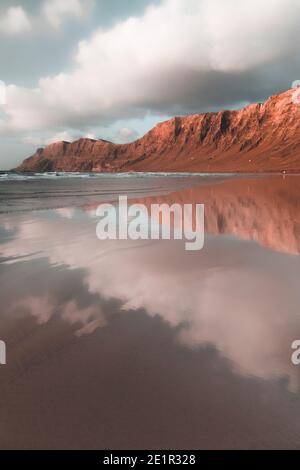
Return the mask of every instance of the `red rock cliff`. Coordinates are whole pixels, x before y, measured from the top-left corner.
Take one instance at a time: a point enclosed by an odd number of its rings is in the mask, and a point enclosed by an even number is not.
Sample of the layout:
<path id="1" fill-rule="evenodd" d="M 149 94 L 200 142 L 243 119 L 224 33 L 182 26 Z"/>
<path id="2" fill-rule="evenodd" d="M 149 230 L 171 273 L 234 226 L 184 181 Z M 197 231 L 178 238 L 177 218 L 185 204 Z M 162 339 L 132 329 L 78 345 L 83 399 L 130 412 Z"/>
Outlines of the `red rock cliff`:
<path id="1" fill-rule="evenodd" d="M 57 142 L 37 151 L 34 155 L 26 159 L 17 169 L 21 171 L 178 171 L 220 172 L 237 171 L 253 172 L 260 171 L 300 171 L 300 105 L 295 104 L 292 99 L 293 89 L 281 94 L 271 97 L 263 104 L 253 104 L 240 110 L 224 111 L 179 117 L 160 123 L 141 138 L 130 144 L 115 144 L 102 140 L 81 139 L 72 143 L 64 142 Z"/>

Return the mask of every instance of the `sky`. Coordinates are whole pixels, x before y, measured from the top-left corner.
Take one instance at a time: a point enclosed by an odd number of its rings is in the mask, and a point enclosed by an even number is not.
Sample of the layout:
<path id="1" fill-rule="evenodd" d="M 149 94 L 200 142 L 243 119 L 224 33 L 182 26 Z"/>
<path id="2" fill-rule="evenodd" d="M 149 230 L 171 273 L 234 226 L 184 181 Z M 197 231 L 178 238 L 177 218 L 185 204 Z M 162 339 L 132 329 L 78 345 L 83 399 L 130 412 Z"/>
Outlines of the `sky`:
<path id="1" fill-rule="evenodd" d="M 57 140 L 74 140 L 80 137 L 102 138 L 117 142 L 129 142 L 141 136 L 157 123 L 173 116 L 230 108 L 239 108 L 249 103 L 264 100 L 269 96 L 290 88 L 292 83 L 300 78 L 300 56 L 298 51 L 300 15 L 300 0 L 52 0 L 0 0 L 0 169 L 11 169 L 40 147 Z"/>

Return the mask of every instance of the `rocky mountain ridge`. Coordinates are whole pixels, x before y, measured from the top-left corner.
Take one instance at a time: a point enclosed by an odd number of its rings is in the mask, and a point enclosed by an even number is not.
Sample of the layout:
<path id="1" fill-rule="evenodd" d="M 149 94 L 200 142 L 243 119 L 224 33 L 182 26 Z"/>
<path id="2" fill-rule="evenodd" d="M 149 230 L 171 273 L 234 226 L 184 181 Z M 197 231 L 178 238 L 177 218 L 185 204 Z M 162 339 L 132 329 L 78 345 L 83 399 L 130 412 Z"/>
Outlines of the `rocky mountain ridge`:
<path id="1" fill-rule="evenodd" d="M 300 171 L 300 105 L 293 99 L 295 90 L 289 90 L 283 93 L 270 97 L 265 103 L 252 104 L 240 110 L 226 110 L 173 118 L 157 125 L 141 138 L 131 143 L 117 144 L 101 139 L 97 140 L 82 138 L 72 143 L 62 141 L 38 149 L 35 154 L 25 160 L 16 170 L 21 171 L 75 171 L 98 172 L 155 171 L 227 172 Z"/>

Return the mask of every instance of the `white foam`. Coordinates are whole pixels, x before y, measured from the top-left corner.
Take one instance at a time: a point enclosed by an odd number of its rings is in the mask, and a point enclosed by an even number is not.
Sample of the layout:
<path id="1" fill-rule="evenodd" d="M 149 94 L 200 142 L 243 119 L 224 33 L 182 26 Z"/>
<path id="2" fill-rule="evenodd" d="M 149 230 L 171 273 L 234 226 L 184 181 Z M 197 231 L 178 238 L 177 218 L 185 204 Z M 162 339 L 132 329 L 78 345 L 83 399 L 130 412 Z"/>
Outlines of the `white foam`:
<path id="1" fill-rule="evenodd" d="M 0 174 L 0 181 L 7 180 L 37 180 L 42 179 L 65 178 L 134 178 L 163 177 L 221 177 L 231 177 L 237 175 L 234 173 L 201 173 L 179 172 L 135 172 L 113 173 L 93 173 L 71 172 L 54 172 L 34 173 L 26 174 L 8 172 Z"/>

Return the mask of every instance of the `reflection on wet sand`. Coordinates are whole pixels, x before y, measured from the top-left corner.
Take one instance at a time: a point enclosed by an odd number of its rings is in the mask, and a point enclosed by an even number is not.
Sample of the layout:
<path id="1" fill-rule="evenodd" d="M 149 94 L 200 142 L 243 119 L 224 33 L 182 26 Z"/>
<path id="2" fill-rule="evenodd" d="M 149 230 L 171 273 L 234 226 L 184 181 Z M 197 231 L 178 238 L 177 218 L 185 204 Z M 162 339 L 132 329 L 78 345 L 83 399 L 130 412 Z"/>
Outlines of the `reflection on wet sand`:
<path id="1" fill-rule="evenodd" d="M 0 408 L 0 443 L 5 449 L 20 445 L 26 447 L 161 448 L 298 447 L 300 431 L 299 392 L 300 388 L 299 371 L 290 361 L 292 340 L 300 338 L 299 293 L 300 258 L 286 253 L 299 253 L 299 215 L 297 178 L 293 176 L 289 184 L 281 178 L 235 180 L 182 190 L 157 198 L 142 199 L 146 202 L 205 202 L 207 235 L 204 250 L 197 252 L 185 252 L 183 241 L 99 241 L 95 235 L 96 220 L 93 210 L 63 209 L 2 217 L 6 235 L 0 246 L 1 303 L 0 330 L 8 345 L 8 365 L 0 369 L 0 382 L 4 400 Z"/>
<path id="2" fill-rule="evenodd" d="M 146 204 L 157 203 L 161 204 L 166 203 L 192 204 L 205 203 L 205 224 L 207 233 L 217 235 L 233 235 L 246 240 L 253 240 L 264 246 L 277 251 L 294 254 L 300 254 L 300 192 L 299 177 L 295 176 L 275 177 L 269 177 L 246 179 L 238 179 L 226 181 L 219 184 L 211 184 L 179 190 L 164 196 L 152 197 L 143 200 Z"/>

